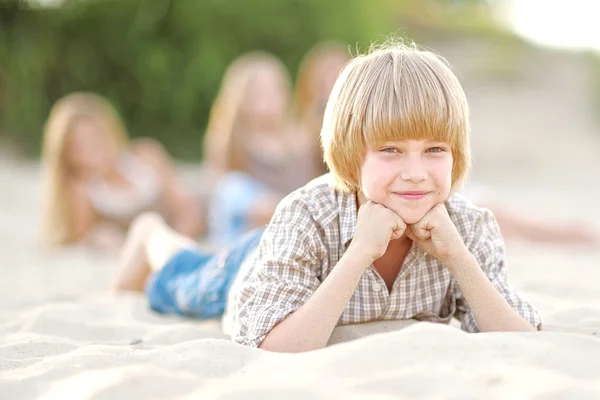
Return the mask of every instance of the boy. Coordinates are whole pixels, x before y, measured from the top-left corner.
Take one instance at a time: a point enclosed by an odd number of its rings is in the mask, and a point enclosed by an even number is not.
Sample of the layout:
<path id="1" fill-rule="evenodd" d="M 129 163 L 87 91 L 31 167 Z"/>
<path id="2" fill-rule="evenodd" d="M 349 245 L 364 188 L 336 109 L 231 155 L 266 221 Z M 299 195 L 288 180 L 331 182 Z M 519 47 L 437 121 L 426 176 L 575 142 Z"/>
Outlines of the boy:
<path id="1" fill-rule="evenodd" d="M 507 284 L 503 241 L 493 215 L 456 193 L 469 171 L 468 104 L 458 80 L 441 58 L 429 52 L 394 43 L 353 59 L 342 71 L 328 100 L 321 136 L 326 162 L 331 172 L 291 194 L 280 203 L 267 229 L 253 234 L 220 256 L 204 255 L 198 250 L 181 250 L 190 246 L 154 217 L 144 217 L 133 229 L 122 256 L 122 273 L 116 284 L 121 289 L 141 288 L 150 269 L 138 266 L 145 260 L 156 273 L 146 286 L 151 305 L 155 310 L 206 317 L 217 316 L 227 307 L 223 325 L 236 342 L 273 351 L 296 352 L 324 348 L 336 325 L 391 319 L 411 319 L 442 322 L 458 317 L 465 331 L 529 331 L 542 328 L 539 313 Z"/>

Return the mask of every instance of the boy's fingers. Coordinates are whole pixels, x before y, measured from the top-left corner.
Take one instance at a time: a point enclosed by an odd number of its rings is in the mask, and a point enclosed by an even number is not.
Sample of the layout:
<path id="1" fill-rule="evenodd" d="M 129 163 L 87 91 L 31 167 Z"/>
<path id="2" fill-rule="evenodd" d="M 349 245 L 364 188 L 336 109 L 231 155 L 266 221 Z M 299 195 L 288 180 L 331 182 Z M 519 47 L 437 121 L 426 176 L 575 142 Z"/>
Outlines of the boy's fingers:
<path id="1" fill-rule="evenodd" d="M 396 215 L 396 224 L 398 229 L 400 230 L 404 230 L 406 227 L 405 223 L 404 222 L 400 217 Z"/>
<path id="2" fill-rule="evenodd" d="M 404 233 L 404 229 L 403 225 L 404 225 L 403 221 L 397 218 L 394 222 L 394 226 L 392 228 L 392 233 L 391 238 L 395 240 L 395 239 L 399 239 L 403 234 Z"/>
<path id="3" fill-rule="evenodd" d="M 407 227 L 406 230 L 406 234 L 413 242 L 417 242 L 417 244 L 420 240 L 414 233 L 411 227 Z"/>
<path id="4" fill-rule="evenodd" d="M 429 238 L 430 237 L 430 233 L 426 228 L 427 226 L 427 222 L 423 223 L 422 220 L 411 226 L 413 235 L 420 239 L 425 240 Z"/>
<path id="5" fill-rule="evenodd" d="M 425 240 L 430 238 L 431 236 L 431 231 L 426 229 L 427 228 L 419 228 L 418 230 L 418 234 L 421 239 Z"/>

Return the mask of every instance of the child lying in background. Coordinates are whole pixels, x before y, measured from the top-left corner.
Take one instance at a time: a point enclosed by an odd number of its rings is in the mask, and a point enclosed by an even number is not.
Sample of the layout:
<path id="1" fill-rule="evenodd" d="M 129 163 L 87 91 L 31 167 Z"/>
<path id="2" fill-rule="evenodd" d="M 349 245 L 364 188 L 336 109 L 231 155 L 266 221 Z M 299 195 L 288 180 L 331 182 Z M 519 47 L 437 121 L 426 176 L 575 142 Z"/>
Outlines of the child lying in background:
<path id="1" fill-rule="evenodd" d="M 162 146 L 156 141 L 149 139 L 140 139 L 129 142 L 124 128 L 116 112 L 106 99 L 92 93 L 74 93 L 60 99 L 53 107 L 45 127 L 42 159 L 44 182 L 43 238 L 46 245 L 51 248 L 79 242 L 83 242 L 105 249 L 118 249 L 122 244 L 125 232 L 131 222 L 140 214 L 147 211 L 158 211 L 176 231 L 194 237 L 202 234 L 204 224 L 202 208 L 193 202 L 185 189 L 178 181 L 172 161 Z"/>

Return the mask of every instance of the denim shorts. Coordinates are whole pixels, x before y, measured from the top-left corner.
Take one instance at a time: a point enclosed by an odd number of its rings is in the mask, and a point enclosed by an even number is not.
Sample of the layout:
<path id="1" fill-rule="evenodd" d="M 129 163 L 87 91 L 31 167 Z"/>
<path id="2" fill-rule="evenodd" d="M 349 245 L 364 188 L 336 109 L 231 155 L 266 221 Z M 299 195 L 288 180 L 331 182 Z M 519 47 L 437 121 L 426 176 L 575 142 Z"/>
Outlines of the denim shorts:
<path id="1" fill-rule="evenodd" d="M 183 249 L 170 258 L 161 270 L 151 275 L 146 284 L 146 294 L 151 308 L 158 312 L 166 314 L 173 314 L 204 319 L 221 317 L 225 311 L 228 294 L 240 268 L 246 257 L 256 249 L 264 231 L 262 227 L 247 234 L 225 251 L 217 253 L 210 253 L 192 249 Z"/>

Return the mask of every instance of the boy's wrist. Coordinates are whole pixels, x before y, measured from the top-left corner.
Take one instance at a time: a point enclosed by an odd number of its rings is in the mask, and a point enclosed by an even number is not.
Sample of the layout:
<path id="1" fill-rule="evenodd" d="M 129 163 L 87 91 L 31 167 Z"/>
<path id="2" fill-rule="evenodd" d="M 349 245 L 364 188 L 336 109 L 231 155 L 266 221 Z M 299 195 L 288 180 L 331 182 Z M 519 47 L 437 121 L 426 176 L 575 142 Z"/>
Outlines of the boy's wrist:
<path id="1" fill-rule="evenodd" d="M 344 253 L 343 257 L 348 259 L 350 261 L 356 266 L 365 270 L 376 260 L 362 249 L 358 248 L 359 247 L 351 243 L 346 252 Z"/>
<path id="2" fill-rule="evenodd" d="M 452 274 L 453 273 L 468 265 L 472 264 L 468 261 L 475 258 L 474 257 L 462 242 L 457 248 L 446 257 L 444 259 L 440 260 Z"/>

